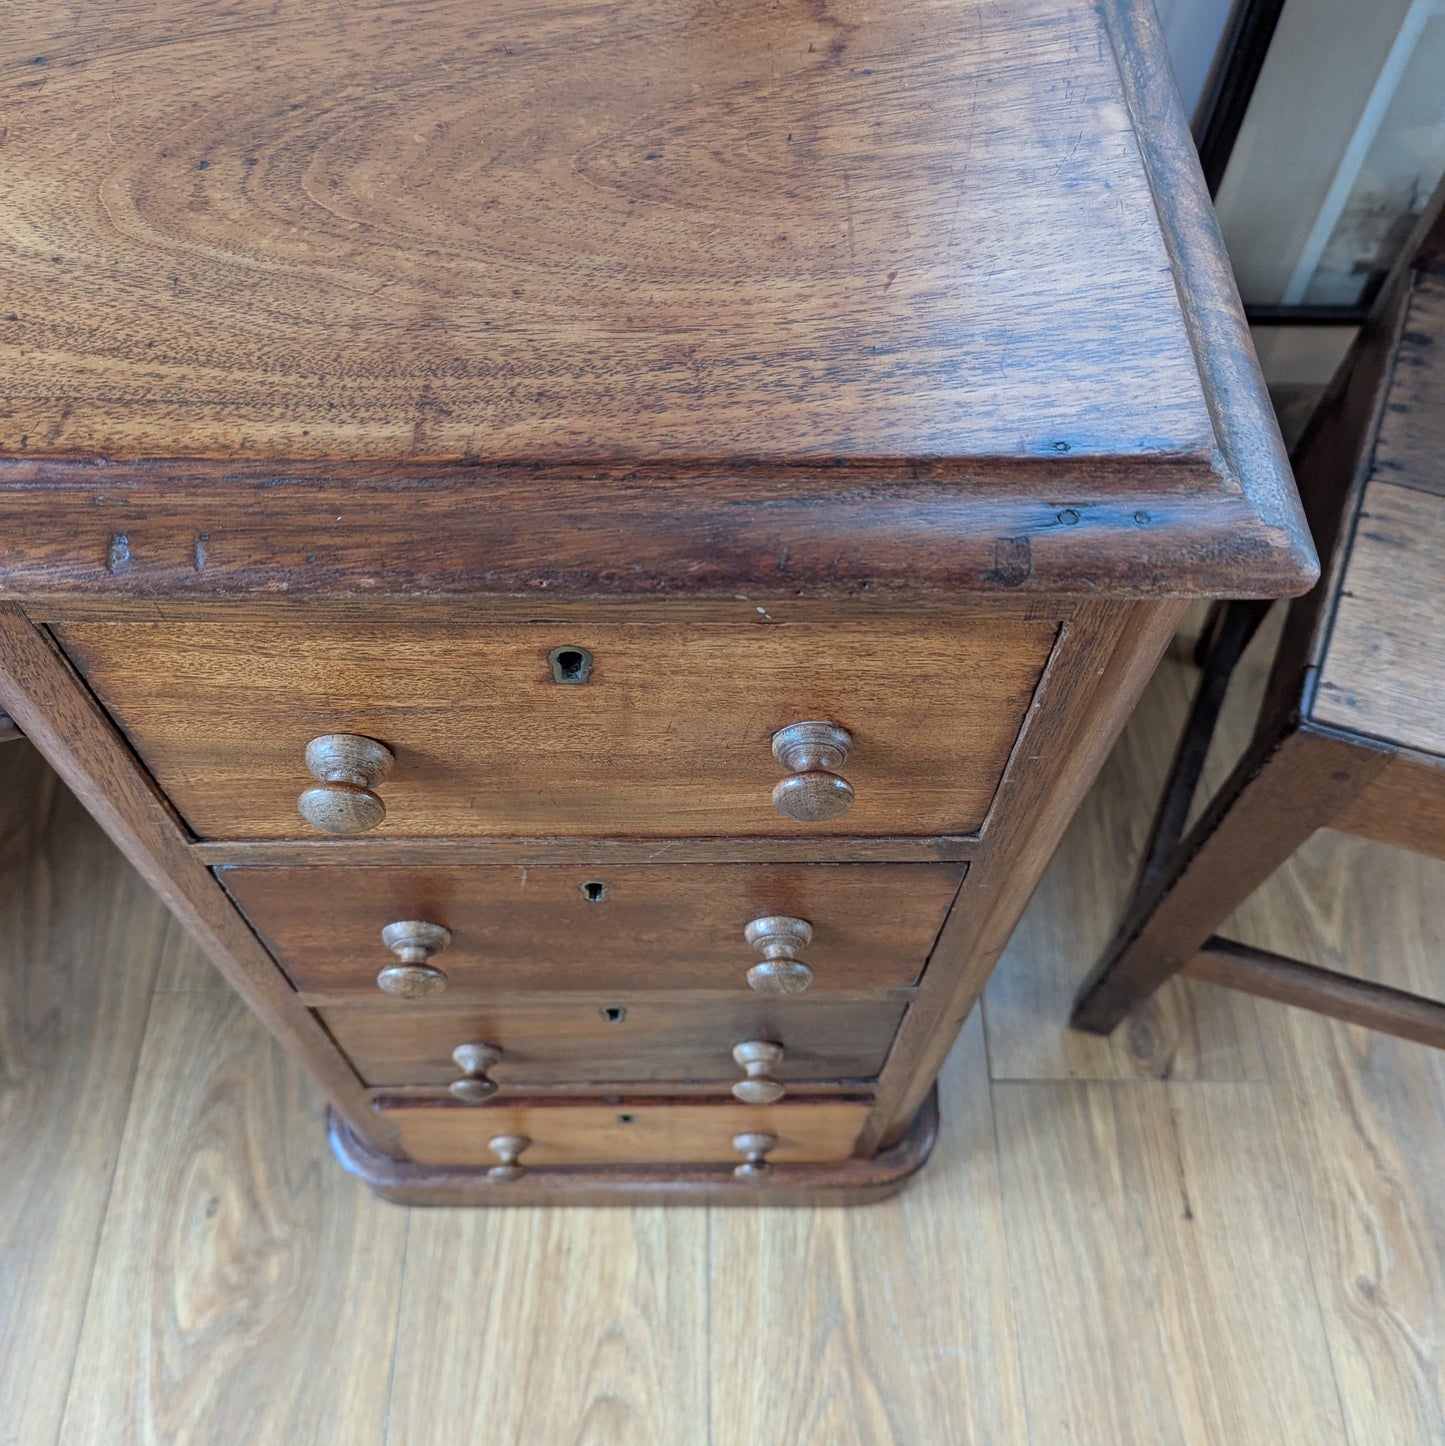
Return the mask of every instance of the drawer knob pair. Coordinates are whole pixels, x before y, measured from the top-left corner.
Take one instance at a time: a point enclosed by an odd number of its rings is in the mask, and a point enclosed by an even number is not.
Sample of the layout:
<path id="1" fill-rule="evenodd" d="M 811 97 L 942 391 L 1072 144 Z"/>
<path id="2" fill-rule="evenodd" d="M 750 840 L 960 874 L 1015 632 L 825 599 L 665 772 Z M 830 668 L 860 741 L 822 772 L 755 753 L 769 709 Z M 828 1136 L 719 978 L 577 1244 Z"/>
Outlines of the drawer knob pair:
<path id="1" fill-rule="evenodd" d="M 357 734 L 325 734 L 309 741 L 304 761 L 316 783 L 302 791 L 297 804 L 300 815 L 321 833 L 344 836 L 365 833 L 379 826 L 386 817 L 386 805 L 376 790 L 390 775 L 395 759 L 390 749 L 377 740 Z M 853 739 L 847 730 L 833 723 L 815 720 L 790 724 L 772 736 L 772 753 L 788 774 L 773 789 L 772 802 L 780 814 L 800 822 L 823 822 L 842 816 L 854 803 L 854 789 L 839 773 L 851 752 Z"/>
<path id="2" fill-rule="evenodd" d="M 390 923 L 381 930 L 382 941 L 397 957 L 398 962 L 384 967 L 377 976 L 377 987 L 396 998 L 419 999 L 446 990 L 448 975 L 428 961 L 448 946 L 452 935 L 444 926 L 417 919 Z M 748 985 L 757 992 L 778 995 L 799 994 L 812 983 L 813 972 L 798 956 L 812 941 L 812 928 L 807 921 L 787 916 L 767 916 L 751 921 L 745 928 L 746 942 L 765 957 L 747 972 Z"/>

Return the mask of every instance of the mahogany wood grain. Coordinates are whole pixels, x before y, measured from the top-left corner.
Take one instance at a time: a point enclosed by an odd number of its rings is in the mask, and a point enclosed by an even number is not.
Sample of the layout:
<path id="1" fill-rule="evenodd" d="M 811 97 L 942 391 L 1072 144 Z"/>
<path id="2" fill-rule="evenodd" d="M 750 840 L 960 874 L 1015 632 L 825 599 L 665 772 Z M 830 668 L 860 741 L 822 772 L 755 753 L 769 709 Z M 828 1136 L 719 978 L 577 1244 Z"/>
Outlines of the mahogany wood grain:
<path id="1" fill-rule="evenodd" d="M 354 866 L 770 865 L 966 856 L 972 876 L 911 996 L 828 988 L 789 1000 L 661 988 L 627 995 L 660 1021 L 644 1053 L 681 1090 L 748 1045 L 823 1088 L 849 1050 L 877 1096 L 827 1190 L 877 1194 L 923 1158 L 931 1081 L 1187 597 L 1297 592 L 1316 567 L 1151 7 L 1131 0 L 765 4 L 711 10 L 670 0 L 516 6 L 390 0 L 323 12 L 298 0 L 217 18 L 196 0 L 58 18 L 38 0 L 20 0 L 22 49 L 0 51 L 8 190 L 26 221 L 0 235 L 0 267 L 19 299 L 0 315 L 0 598 L 35 605 L 93 693 L 51 653 L 85 726 L 44 731 L 49 693 L 22 677 L 20 723 L 107 809 L 117 770 L 165 816 L 165 845 L 117 825 L 279 1035 L 329 1084 L 359 1169 L 391 1189 L 385 1120 L 451 1080 L 457 1046 L 497 1046 L 504 1103 L 509 1050 L 477 1011 L 528 1010 L 556 1065 L 536 1089 L 597 1088 L 626 1056 L 563 1018 L 581 996 L 620 1011 L 617 993 L 451 998 L 467 1036 L 400 1047 L 436 1007 L 347 1001 L 344 988 L 295 993 L 223 899 L 208 866 L 325 864 L 316 893 Z M 309 742 L 334 733 L 372 740 L 396 754 L 390 777 L 327 779 L 313 822 L 377 835 L 318 844 L 296 814 Z M 435 1072 L 378 1112 L 311 1006 L 337 1029 L 380 1030 L 373 1057 Z M 496 1127 L 475 1167 L 405 1176 L 398 1198 L 471 1199 Z M 774 757 L 778 729 L 823 722 L 849 749 Z M 711 1198 L 735 1161 L 659 1182 L 660 1198 Z M 588 650 L 590 680 L 566 687 L 550 665 L 560 647 Z M 568 1171 L 537 1198 L 622 1198 Z M 534 1171 L 514 1121 L 502 1168 Z"/>
<path id="2" fill-rule="evenodd" d="M 446 620 L 480 605 L 522 615 L 582 603 L 740 604 L 751 613 L 810 599 L 877 608 L 908 602 L 946 611 L 964 596 L 1270 596 L 1298 593 L 1317 575 L 1313 552 L 1299 516 L 1262 519 L 1248 475 L 1217 496 L 1215 479 L 1163 457 L 1144 466 L 1072 461 L 1058 453 L 1054 461 L 957 467 L 939 463 L 787 469 L 781 476 L 744 464 L 702 470 L 701 480 L 663 467 L 514 468 L 408 464 L 0 461 L 0 598 L 31 601 L 58 613 L 130 611 L 138 605 L 173 617 L 177 600 L 232 608 L 250 619 L 274 609 L 365 615 L 373 608 Z"/>
<path id="3" fill-rule="evenodd" d="M 735 1082 L 743 1075 L 731 1052 L 741 1041 L 764 1040 L 783 1044 L 786 1057 L 777 1072 L 782 1080 L 867 1080 L 877 1074 L 908 1002 L 904 991 L 862 995 L 837 992 L 817 997 L 766 997 L 744 990 L 722 995 L 645 993 L 518 995 L 462 1005 L 397 1002 L 331 1005 L 318 1011 L 322 1021 L 369 1086 L 447 1085 L 461 1076 L 451 1052 L 460 1044 L 478 1042 L 499 1046 L 502 1056 L 488 1072 L 502 1086 L 555 1082 L 702 1081 Z"/>
<path id="4" fill-rule="evenodd" d="M 861 1205 L 892 1196 L 928 1161 L 939 1132 L 937 1096 L 931 1094 L 908 1130 L 895 1145 L 866 1159 L 841 1158 L 818 1164 L 787 1163 L 750 1180 L 736 1176 L 734 1164 L 554 1166 L 539 1168 L 499 1191 L 479 1166 L 431 1165 L 391 1159 L 362 1144 L 337 1115 L 329 1118 L 332 1148 L 342 1166 L 367 1182 L 383 1198 L 407 1205 L 476 1206 L 523 1206 L 553 1205 L 646 1207 L 667 1204 L 741 1207 L 776 1206 L 803 1207 Z"/>
<path id="5" fill-rule="evenodd" d="M 369 590 L 364 597 L 335 586 L 324 592 L 227 592 L 218 596 L 188 595 L 182 590 L 147 597 L 141 606 L 145 622 L 225 622 L 250 626 L 290 622 L 370 622 L 528 624 L 666 623 L 670 625 L 739 623 L 758 625 L 883 618 L 890 621 L 956 619 L 960 613 L 991 622 L 1060 622 L 1074 618 L 1081 600 L 1069 594 L 1037 594 L 1021 589 L 938 593 L 925 586 L 885 594 L 872 588 L 790 590 L 787 595 L 694 596 L 678 593 L 656 596 L 600 595 L 561 597 L 539 588 L 530 596 L 447 594 L 436 577 L 424 593 Z M 27 616 L 41 623 L 137 621 L 137 599 L 115 595 L 34 596 L 26 605 Z M 0 573 L 0 589 L 18 582 L 16 573 Z M 0 508 L 7 493 L 0 462 Z"/>
<path id="6" fill-rule="evenodd" d="M 229 868 L 218 871 L 223 883 L 298 990 L 377 997 L 376 972 L 394 961 L 379 934 L 393 920 L 424 919 L 447 927 L 452 938 L 432 962 L 447 975 L 447 1000 L 467 991 L 666 989 L 747 990 L 747 973 L 763 956 L 745 941 L 745 927 L 760 916 L 791 915 L 811 923 L 813 941 L 801 952 L 813 975 L 810 992 L 912 985 L 920 975 L 965 872 L 958 864 L 845 864 L 771 865 L 734 863 L 675 866 L 492 865 L 468 868 Z"/>
<path id="7" fill-rule="evenodd" d="M 3 50 L 11 196 L 27 226 L 7 236 L 2 260 L 15 297 L 1 382 L 4 451 L 132 457 L 719 458 L 915 457 L 1188 456 L 1206 484 L 1217 445 L 1123 83 L 1101 14 L 1053 0 L 943 7 L 907 0 L 877 10 L 848 0 L 825 13 L 752 1 L 718 10 L 664 0 L 516 7 L 451 0 L 320 11 L 301 0 L 222 21 L 200 0 L 104 15 L 24 0 Z"/>
<path id="8" fill-rule="evenodd" d="M 759 864 L 959 862 L 974 859 L 981 853 L 978 835 L 948 835 L 936 837 L 809 838 L 779 839 L 684 838 L 544 837 L 397 839 L 384 838 L 196 841 L 190 849 L 195 857 L 216 867 L 375 867 L 445 869 L 504 864 L 525 867 L 548 864 L 600 866 L 729 864 L 742 858 Z"/>
<path id="9" fill-rule="evenodd" d="M 1057 631 L 1050 623 L 999 624 L 962 618 L 950 624 L 921 622 L 731 627 L 602 626 L 526 627 L 284 624 L 242 631 L 222 624 L 73 624 L 56 629 L 62 643 L 195 832 L 213 837 L 307 836 L 295 802 L 306 783 L 305 745 L 318 734 L 345 733 L 380 739 L 397 759 L 380 792 L 388 811 L 378 836 L 528 833 L 794 836 L 965 833 L 982 823 Z M 847 767 L 858 801 L 833 821 L 802 824 L 778 814 L 771 793 L 785 771 L 771 755 L 771 735 L 789 723 L 820 717 L 842 723 L 857 740 Z M 563 643 L 584 646 L 593 654 L 592 681 L 583 687 L 554 684 L 547 654 Z"/>
<path id="10" fill-rule="evenodd" d="M 513 1099 L 475 1108 L 462 1105 L 380 1101 L 381 1109 L 397 1133 L 411 1162 L 464 1168 L 489 1167 L 497 1162 L 489 1141 L 501 1134 L 523 1135 L 531 1141 L 523 1156 L 529 1171 L 547 1167 L 726 1164 L 730 1169 L 740 1161 L 733 1137 L 746 1132 L 770 1133 L 779 1139 L 767 1157 L 773 1165 L 838 1162 L 848 1159 L 869 1106 L 866 1099 L 841 1098 L 751 1106 L 723 1096 L 704 1103 L 622 1097 L 615 1105 L 550 1099 L 531 1101 Z"/>
<path id="11" fill-rule="evenodd" d="M 814 16 L 754 7 L 720 19 L 654 0 L 627 11 L 500 13 L 442 2 L 410 29 L 401 6 L 320 16 L 298 2 L 217 33 L 192 0 L 51 35 L 52 19 L 32 0 L 6 90 L 12 174 L 32 224 L 5 255 L 27 305 L 7 315 L 5 468 L 0 543 L 10 596 L 324 596 L 692 594 L 1050 589 L 1150 593 L 1290 590 L 1312 566 L 1265 395 L 1152 16 L 1136 6 L 897 7 Z M 76 96 L 107 95 L 105 143 L 76 141 Z M 185 75 L 184 102 L 157 104 L 157 69 Z M 384 40 L 388 62 L 377 76 L 365 59 Z M 224 458 L 134 466 L 126 458 Z M 285 459 L 247 474 L 241 457 Z"/>
<path id="12" fill-rule="evenodd" d="M 1310 715 L 1323 723 L 1445 758 L 1445 647 L 1441 643 L 1441 600 L 1445 595 L 1445 495 L 1373 479 L 1365 488 L 1339 589 Z M 1445 418 L 1445 374 L 1442 370 L 1437 407 Z M 1436 345 L 1445 344 L 1445 311 L 1443 307 Z"/>

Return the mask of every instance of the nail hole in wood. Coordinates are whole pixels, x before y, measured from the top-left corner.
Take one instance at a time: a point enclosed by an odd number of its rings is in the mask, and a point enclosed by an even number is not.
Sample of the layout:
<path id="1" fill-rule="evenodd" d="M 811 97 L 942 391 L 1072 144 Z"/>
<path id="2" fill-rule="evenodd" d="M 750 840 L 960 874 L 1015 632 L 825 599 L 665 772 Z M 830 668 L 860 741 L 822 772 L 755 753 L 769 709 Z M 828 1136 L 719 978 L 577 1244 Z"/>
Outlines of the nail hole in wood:
<path id="1" fill-rule="evenodd" d="M 558 684 L 584 685 L 590 681 L 593 659 L 588 649 L 572 645 L 565 645 L 553 649 L 548 655 L 553 681 Z"/>

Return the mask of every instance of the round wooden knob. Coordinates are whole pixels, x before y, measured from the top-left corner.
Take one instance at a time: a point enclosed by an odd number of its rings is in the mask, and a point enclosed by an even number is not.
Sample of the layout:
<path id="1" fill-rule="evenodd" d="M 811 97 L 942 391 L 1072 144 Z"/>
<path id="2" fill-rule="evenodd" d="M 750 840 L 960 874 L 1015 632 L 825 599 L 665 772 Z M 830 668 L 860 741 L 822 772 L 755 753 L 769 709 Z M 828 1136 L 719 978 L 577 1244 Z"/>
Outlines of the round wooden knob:
<path id="1" fill-rule="evenodd" d="M 397 957 L 398 963 L 383 968 L 377 976 L 378 988 L 398 998 L 418 998 L 442 992 L 447 986 L 449 980 L 444 972 L 426 962 L 450 943 L 451 934 L 444 926 L 422 921 L 398 921 L 385 926 L 381 932 L 382 941 Z"/>
<path id="2" fill-rule="evenodd" d="M 767 1175 L 772 1168 L 765 1159 L 766 1154 L 776 1147 L 779 1138 L 774 1135 L 761 1132 L 745 1132 L 734 1136 L 733 1148 L 745 1157 L 744 1161 L 733 1169 L 735 1176 L 745 1179 L 755 1179 Z"/>
<path id="3" fill-rule="evenodd" d="M 774 787 L 772 798 L 775 808 L 786 817 L 803 822 L 820 822 L 840 817 L 854 802 L 854 789 L 838 772 L 846 761 L 852 747 L 852 738 L 848 731 L 833 723 L 824 721 L 807 721 L 792 724 L 773 734 L 772 751 L 775 759 L 790 773 Z"/>
<path id="4" fill-rule="evenodd" d="M 489 1179 L 499 1182 L 507 1182 L 519 1179 L 526 1173 L 526 1167 L 519 1163 L 520 1154 L 531 1144 L 530 1138 L 518 1135 L 501 1135 L 490 1140 L 489 1148 L 501 1162 L 487 1171 Z"/>
<path id="5" fill-rule="evenodd" d="M 812 941 L 812 929 L 808 921 L 788 916 L 765 916 L 752 921 L 744 927 L 747 944 L 764 956 L 764 962 L 755 965 L 748 971 L 747 982 L 752 989 L 765 994 L 786 995 L 800 993 L 807 989 L 813 978 L 812 970 L 798 956 Z"/>
<path id="6" fill-rule="evenodd" d="M 732 1052 L 734 1060 L 745 1070 L 746 1077 L 732 1087 L 732 1094 L 741 1101 L 751 1104 L 769 1104 L 781 1099 L 785 1092 L 784 1085 L 772 1075 L 772 1071 L 781 1065 L 784 1052 L 782 1046 L 774 1042 L 758 1041 L 746 1041 L 735 1046 Z"/>
<path id="7" fill-rule="evenodd" d="M 451 1056 L 463 1073 L 461 1078 L 451 1083 L 449 1089 L 452 1095 L 469 1103 L 480 1103 L 497 1092 L 498 1084 L 488 1077 L 488 1070 L 501 1059 L 503 1051 L 498 1046 L 482 1043 L 469 1043 L 456 1046 Z"/>
<path id="8" fill-rule="evenodd" d="M 386 817 L 385 803 L 373 790 L 388 777 L 395 759 L 388 748 L 376 740 L 351 733 L 319 736 L 308 743 L 305 757 L 307 769 L 318 782 L 301 793 L 297 808 L 303 818 L 320 832 L 336 835 L 354 835 L 374 829 Z"/>

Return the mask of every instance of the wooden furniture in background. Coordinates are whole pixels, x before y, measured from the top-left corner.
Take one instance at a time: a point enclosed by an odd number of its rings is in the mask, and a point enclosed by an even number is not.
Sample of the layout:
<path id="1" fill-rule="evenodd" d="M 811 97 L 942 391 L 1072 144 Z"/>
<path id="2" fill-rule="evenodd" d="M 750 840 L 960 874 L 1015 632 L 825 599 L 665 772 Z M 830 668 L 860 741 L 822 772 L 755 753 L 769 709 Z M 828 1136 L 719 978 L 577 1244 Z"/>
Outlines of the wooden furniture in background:
<path id="1" fill-rule="evenodd" d="M 1327 827 L 1445 858 L 1445 649 L 1441 642 L 1445 575 L 1445 187 L 1442 182 L 1417 238 L 1380 298 L 1332 393 L 1298 448 L 1298 476 L 1316 538 L 1330 559 L 1326 581 L 1292 606 L 1252 743 L 1235 770 L 1186 835 L 1183 828 L 1230 675 L 1264 611 L 1259 603 L 1238 603 L 1224 610 L 1209 644 L 1198 698 L 1161 804 L 1140 880 L 1117 937 L 1080 993 L 1072 1021 L 1079 1028 L 1105 1034 L 1176 972 L 1314 1010 L 1445 1048 L 1445 1003 L 1241 945 L 1212 932 L 1317 829 Z"/>
<path id="2" fill-rule="evenodd" d="M 1192 596 L 1270 597 L 1309 585 L 1314 559 L 1149 6 L 1072 4 L 704 7 L 649 0 L 630 9 L 459 3 L 324 10 L 285 0 L 253 24 L 180 0 L 123 16 L 70 14 L 27 0 L 8 27 L 3 75 L 10 197 L 27 224 L 0 239 L 13 300 L 0 328 L 0 700 L 331 1099 L 336 1153 L 390 1198 L 412 1201 L 864 1200 L 893 1189 L 928 1153 L 934 1077 L 1072 814 Z"/>

